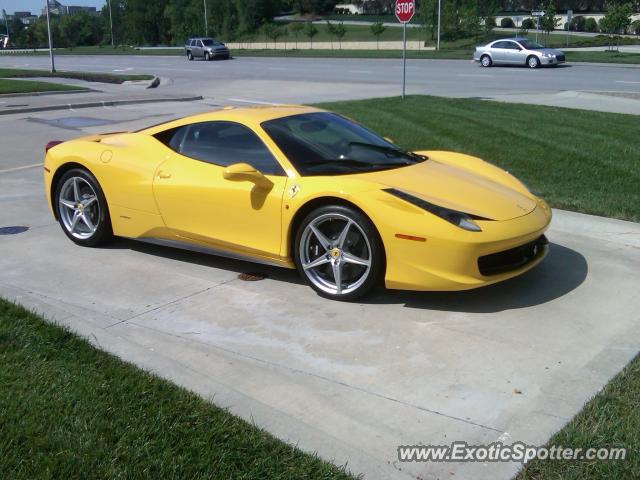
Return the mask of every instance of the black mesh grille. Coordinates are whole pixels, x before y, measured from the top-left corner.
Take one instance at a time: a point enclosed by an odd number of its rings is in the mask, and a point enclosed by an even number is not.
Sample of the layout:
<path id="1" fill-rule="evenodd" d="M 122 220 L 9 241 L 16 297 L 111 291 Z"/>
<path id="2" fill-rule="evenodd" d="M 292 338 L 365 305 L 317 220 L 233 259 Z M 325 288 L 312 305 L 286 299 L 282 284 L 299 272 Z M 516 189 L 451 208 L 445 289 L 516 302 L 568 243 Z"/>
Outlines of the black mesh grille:
<path id="1" fill-rule="evenodd" d="M 557 55 L 557 57 L 556 57 L 558 61 L 565 61 L 565 55 Z"/>
<path id="2" fill-rule="evenodd" d="M 485 276 L 494 275 L 515 270 L 525 265 L 534 259 L 548 243 L 547 238 L 543 235 L 537 239 L 524 245 L 500 252 L 480 257 L 478 260 L 478 265 L 480 273 Z"/>

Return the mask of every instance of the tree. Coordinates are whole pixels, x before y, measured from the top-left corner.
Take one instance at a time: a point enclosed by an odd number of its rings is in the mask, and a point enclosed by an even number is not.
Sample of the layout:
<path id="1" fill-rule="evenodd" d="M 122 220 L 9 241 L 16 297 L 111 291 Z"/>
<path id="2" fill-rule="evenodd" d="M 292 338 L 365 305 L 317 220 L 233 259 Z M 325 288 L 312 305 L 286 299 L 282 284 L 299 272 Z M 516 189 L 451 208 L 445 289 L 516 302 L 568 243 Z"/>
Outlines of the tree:
<path id="1" fill-rule="evenodd" d="M 318 30 L 316 26 L 311 22 L 307 22 L 305 26 L 304 32 L 307 37 L 308 37 L 311 43 L 311 49 L 313 49 L 313 37 L 317 35 L 318 34 Z"/>
<path id="2" fill-rule="evenodd" d="M 377 49 L 379 50 L 379 39 L 381 35 L 385 32 L 387 27 L 380 21 L 377 22 L 372 24 L 370 27 L 373 34 L 376 38 Z"/>
<path id="3" fill-rule="evenodd" d="M 619 50 L 619 36 L 616 34 L 624 33 L 631 24 L 631 18 L 633 11 L 631 4 L 627 3 L 628 4 L 614 4 L 609 7 L 605 16 L 601 21 L 601 28 L 603 32 L 608 34 L 609 38 L 609 47 L 611 51 L 613 49 L 614 38 L 617 38 L 616 50 Z"/>
<path id="4" fill-rule="evenodd" d="M 530 30 L 536 28 L 536 24 L 534 20 L 531 18 L 526 18 L 522 21 L 521 25 L 522 29 Z"/>
<path id="5" fill-rule="evenodd" d="M 640 36 L 640 20 L 635 20 L 631 25 L 631 32 L 638 36 L 639 34 Z"/>
<path id="6" fill-rule="evenodd" d="M 338 40 L 339 44 L 339 49 L 343 49 L 341 44 L 342 40 L 346 34 L 348 32 L 347 31 L 343 23 L 344 22 L 339 22 L 338 24 L 334 26 L 334 33 Z"/>
<path id="7" fill-rule="evenodd" d="M 330 39 L 331 44 L 331 48 L 333 51 L 333 37 L 335 34 L 335 26 L 328 20 L 326 20 L 326 29 Z"/>
<path id="8" fill-rule="evenodd" d="M 298 49 L 298 37 L 304 28 L 304 24 L 303 24 L 299 22 L 296 22 L 289 24 L 289 30 L 294 34 L 295 38 L 296 50 Z"/>
<path id="9" fill-rule="evenodd" d="M 550 0 L 546 7 L 541 7 L 544 11 L 544 15 L 541 17 L 539 17 L 539 23 L 540 27 L 546 34 L 548 39 L 550 32 L 554 30 L 560 23 L 560 19 L 556 18 L 556 12 L 554 4 L 552 0 Z"/>
<path id="10" fill-rule="evenodd" d="M 481 27 L 481 24 L 477 9 L 477 3 L 473 0 L 466 0 L 462 6 L 458 9 L 459 25 L 459 36 L 469 36 L 473 35 L 477 42 L 477 37 Z"/>

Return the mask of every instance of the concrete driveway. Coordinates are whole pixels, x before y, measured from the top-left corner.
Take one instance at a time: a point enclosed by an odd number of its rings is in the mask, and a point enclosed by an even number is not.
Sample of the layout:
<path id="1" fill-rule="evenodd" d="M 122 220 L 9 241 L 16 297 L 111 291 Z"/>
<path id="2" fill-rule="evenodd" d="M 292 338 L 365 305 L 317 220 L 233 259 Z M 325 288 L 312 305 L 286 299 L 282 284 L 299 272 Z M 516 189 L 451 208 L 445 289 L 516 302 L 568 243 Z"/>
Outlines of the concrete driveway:
<path id="1" fill-rule="evenodd" d="M 192 390 L 286 440 L 371 478 L 431 478 L 507 479 L 517 471 L 519 464 L 399 463 L 397 457 L 398 444 L 447 444 L 460 439 L 475 444 L 497 441 L 542 444 L 640 350 L 640 297 L 637 281 L 640 264 L 640 224 L 557 211 L 549 234 L 551 254 L 538 268 L 512 281 L 475 291 L 456 293 L 379 292 L 362 303 L 339 303 L 321 299 L 300 282 L 295 272 L 122 240 L 107 248 L 89 249 L 72 245 L 49 215 L 43 198 L 40 166 L 28 168 L 42 159 L 31 145 L 44 140 L 104 129 L 96 126 L 64 131 L 50 123 L 61 115 L 51 111 L 34 119 L 0 119 L 0 141 L 11 154 L 12 164 L 0 167 L 0 226 L 25 225 L 31 228 L 23 234 L 0 236 L 0 295 L 18 302 L 82 334 L 94 344 Z M 163 120 L 151 106 L 129 110 L 85 110 L 83 116 L 125 118 L 127 127 L 150 122 L 146 115 Z M 237 277 L 244 272 L 264 272 L 268 279 L 245 283 Z M 21 143 L 15 131 L 33 131 L 29 145 Z M 167 107 L 166 115 L 176 116 L 176 110 L 198 107 Z"/>

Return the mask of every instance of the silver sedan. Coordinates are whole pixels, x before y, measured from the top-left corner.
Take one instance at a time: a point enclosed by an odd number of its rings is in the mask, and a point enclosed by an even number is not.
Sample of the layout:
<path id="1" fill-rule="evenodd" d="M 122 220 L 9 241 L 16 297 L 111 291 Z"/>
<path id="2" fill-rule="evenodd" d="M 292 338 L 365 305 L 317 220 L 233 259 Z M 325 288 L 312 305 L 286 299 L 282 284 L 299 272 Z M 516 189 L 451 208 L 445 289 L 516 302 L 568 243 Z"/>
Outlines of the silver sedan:
<path id="1" fill-rule="evenodd" d="M 537 68 L 541 66 L 557 65 L 565 62 L 565 54 L 560 50 L 547 48 L 537 43 L 525 38 L 513 38 L 509 39 L 502 39 L 491 42 L 486 45 L 476 47 L 473 57 L 473 60 L 480 63 L 484 67 L 489 67 L 493 65 L 524 65 L 530 68 Z"/>

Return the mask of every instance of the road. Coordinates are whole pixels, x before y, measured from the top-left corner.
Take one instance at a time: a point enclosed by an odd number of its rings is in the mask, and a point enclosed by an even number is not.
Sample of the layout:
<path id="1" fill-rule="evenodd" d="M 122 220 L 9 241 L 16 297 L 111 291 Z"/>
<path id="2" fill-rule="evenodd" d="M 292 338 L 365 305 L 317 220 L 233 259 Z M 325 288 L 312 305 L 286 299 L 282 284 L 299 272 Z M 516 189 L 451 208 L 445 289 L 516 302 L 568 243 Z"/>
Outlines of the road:
<path id="1" fill-rule="evenodd" d="M 158 90 L 158 94 L 196 94 L 220 101 L 306 103 L 325 101 L 398 95 L 402 91 L 400 85 L 402 70 L 401 61 L 390 59 L 240 58 L 229 61 L 209 62 L 197 61 L 191 62 L 179 57 L 129 56 L 59 56 L 56 63 L 58 70 L 77 70 L 119 73 L 153 73 L 163 78 L 163 84 Z M 573 64 L 557 68 L 532 70 L 519 67 L 495 67 L 487 70 L 469 61 L 449 60 L 408 60 L 407 93 L 412 94 L 424 94 L 454 97 L 475 97 L 514 102 L 554 105 L 626 113 L 640 113 L 640 69 L 636 66 L 581 64 Z M 0 67 L 31 68 L 48 68 L 48 57 L 0 57 Z M 624 97 L 608 95 L 611 91 Z"/>

